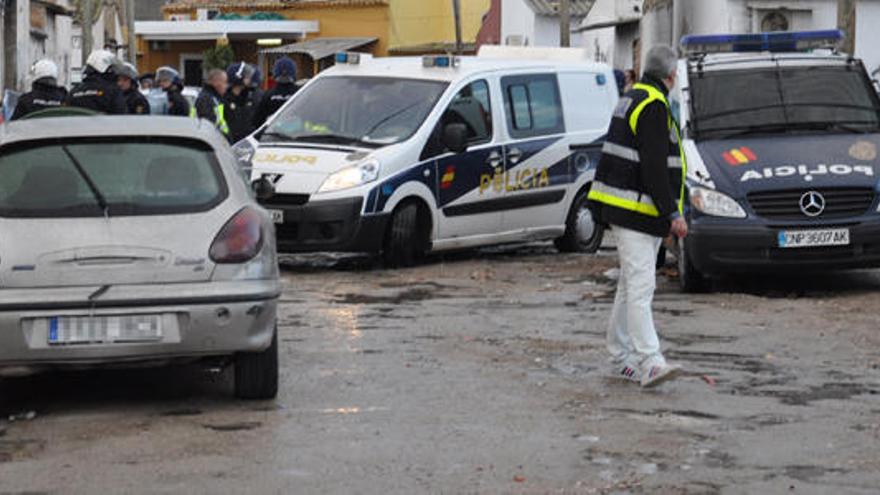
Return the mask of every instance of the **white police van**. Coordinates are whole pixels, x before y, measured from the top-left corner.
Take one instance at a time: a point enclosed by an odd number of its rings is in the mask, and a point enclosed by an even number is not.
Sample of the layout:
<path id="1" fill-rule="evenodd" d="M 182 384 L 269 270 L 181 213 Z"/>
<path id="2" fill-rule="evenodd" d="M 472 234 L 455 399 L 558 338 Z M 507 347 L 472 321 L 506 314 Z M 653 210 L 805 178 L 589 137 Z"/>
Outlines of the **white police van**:
<path id="1" fill-rule="evenodd" d="M 274 215 L 280 250 L 288 252 L 321 251 L 383 252 L 390 265 L 408 265 L 423 253 L 511 242 L 555 239 L 559 248 L 568 252 L 597 250 L 604 230 L 595 224 L 584 202 L 618 93 L 612 71 L 605 65 L 590 62 L 582 49 L 492 48 L 483 49 L 478 57 L 373 58 L 365 54 L 338 53 L 336 66 L 315 77 L 258 132 L 233 147 L 240 160 L 253 166 L 251 179 L 257 182 L 260 200 Z"/>
<path id="2" fill-rule="evenodd" d="M 681 45 L 687 56 L 679 64 L 679 86 L 672 93 L 673 107 L 679 109 L 689 170 L 688 178 L 690 235 L 679 246 L 680 281 L 685 292 L 707 288 L 707 277 L 739 272 L 764 272 L 782 269 L 794 270 L 880 267 L 880 199 L 878 181 L 878 147 L 880 143 L 880 99 L 861 61 L 835 51 L 843 35 L 838 31 L 684 37 Z"/>

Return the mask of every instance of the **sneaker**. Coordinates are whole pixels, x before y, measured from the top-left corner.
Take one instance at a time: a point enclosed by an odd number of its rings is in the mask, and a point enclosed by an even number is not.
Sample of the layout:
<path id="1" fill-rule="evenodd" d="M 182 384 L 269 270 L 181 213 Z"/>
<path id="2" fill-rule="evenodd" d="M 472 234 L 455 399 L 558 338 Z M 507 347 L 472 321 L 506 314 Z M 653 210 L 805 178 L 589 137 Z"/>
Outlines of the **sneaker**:
<path id="1" fill-rule="evenodd" d="M 679 365 L 672 365 L 665 363 L 660 364 L 656 364 L 649 367 L 641 373 L 641 379 L 640 383 L 643 388 L 652 388 L 678 377 L 684 369 Z"/>
<path id="2" fill-rule="evenodd" d="M 631 382 L 637 383 L 641 383 L 641 372 L 638 366 L 627 363 L 620 363 L 614 369 L 614 376 Z"/>

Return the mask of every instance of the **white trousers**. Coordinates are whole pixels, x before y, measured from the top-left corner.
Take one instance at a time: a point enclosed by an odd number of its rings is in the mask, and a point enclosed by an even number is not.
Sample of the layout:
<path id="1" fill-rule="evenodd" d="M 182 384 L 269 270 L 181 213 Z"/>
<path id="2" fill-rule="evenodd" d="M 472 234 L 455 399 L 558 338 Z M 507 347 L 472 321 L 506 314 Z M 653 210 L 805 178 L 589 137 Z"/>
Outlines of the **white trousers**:
<path id="1" fill-rule="evenodd" d="M 619 363 L 625 362 L 643 366 L 657 364 L 665 362 L 661 353 L 659 341 L 654 324 L 651 307 L 656 287 L 656 261 L 662 239 L 639 232 L 615 226 L 614 231 L 617 238 L 617 247 L 620 263 L 620 272 L 612 316 L 607 336 L 607 347 L 614 362 Z"/>

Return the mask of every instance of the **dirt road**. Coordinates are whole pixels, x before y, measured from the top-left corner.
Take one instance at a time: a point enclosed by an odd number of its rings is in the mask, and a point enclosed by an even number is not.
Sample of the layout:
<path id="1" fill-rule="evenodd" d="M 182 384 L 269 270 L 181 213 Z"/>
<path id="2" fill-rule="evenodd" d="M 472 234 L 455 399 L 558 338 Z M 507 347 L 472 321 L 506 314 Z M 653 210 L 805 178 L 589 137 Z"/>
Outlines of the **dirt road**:
<path id="1" fill-rule="evenodd" d="M 830 493 L 876 493 L 880 487 L 880 276 L 873 272 L 788 278 L 771 277 L 726 281 L 715 294 L 683 296 L 663 276 L 655 307 L 668 359 L 685 364 L 686 377 L 653 392 L 607 378 L 603 335 L 613 295 L 615 256 L 609 250 L 597 256 L 556 255 L 549 247 L 538 245 L 451 256 L 411 270 L 382 271 L 363 258 L 298 258 L 285 261 L 285 290 L 280 331 L 283 371 L 281 396 L 273 403 L 247 403 L 231 400 L 228 373 L 217 375 L 194 369 L 53 374 L 0 383 L 1 417 L 34 411 L 35 417 L 0 423 L 0 493 Z"/>

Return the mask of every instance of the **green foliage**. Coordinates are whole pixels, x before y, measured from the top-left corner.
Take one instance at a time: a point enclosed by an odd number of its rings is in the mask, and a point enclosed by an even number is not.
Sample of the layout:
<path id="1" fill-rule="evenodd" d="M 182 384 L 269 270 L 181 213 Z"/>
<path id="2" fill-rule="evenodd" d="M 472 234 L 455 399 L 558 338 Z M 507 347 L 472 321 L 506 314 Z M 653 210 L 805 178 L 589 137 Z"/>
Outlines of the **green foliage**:
<path id="1" fill-rule="evenodd" d="M 234 57 L 234 50 L 228 45 L 220 45 L 204 51 L 204 70 L 207 71 L 214 69 L 220 69 L 224 70 L 233 63 Z"/>

